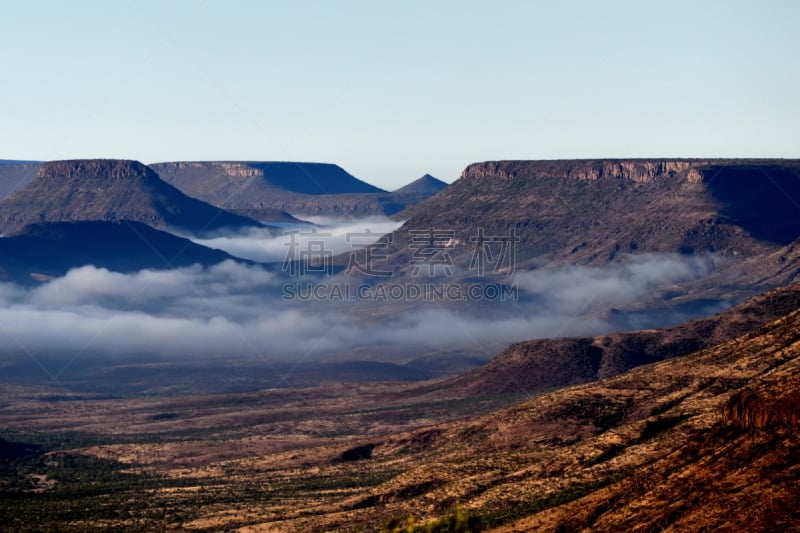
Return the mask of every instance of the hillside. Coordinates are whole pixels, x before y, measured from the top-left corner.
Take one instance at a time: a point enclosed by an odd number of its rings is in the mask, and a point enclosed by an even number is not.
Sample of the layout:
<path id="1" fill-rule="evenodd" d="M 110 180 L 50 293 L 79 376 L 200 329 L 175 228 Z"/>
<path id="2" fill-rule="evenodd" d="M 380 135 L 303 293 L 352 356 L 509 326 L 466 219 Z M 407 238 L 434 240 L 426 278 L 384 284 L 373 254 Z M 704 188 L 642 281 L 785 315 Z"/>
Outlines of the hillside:
<path id="1" fill-rule="evenodd" d="M 209 233 L 225 228 L 240 228 L 261 225 L 253 220 L 227 212 L 211 205 L 187 196 L 162 180 L 149 168 L 136 161 L 116 160 L 71 160 L 44 163 L 38 169 L 36 179 L 0 202 L 0 234 L 13 234 L 31 223 L 60 221 L 119 220 L 138 221 L 158 228 L 175 228 L 195 234 Z"/>
<path id="2" fill-rule="evenodd" d="M 740 305 L 713 316 L 687 322 L 673 327 L 651 330 L 616 333 L 597 337 L 566 339 L 544 339 L 515 343 L 485 365 L 443 384 L 440 390 L 461 390 L 466 394 L 479 396 L 515 393 L 532 393 L 612 377 L 638 366 L 676 357 L 721 344 L 771 322 L 800 307 L 800 285 L 780 288 L 755 297 Z"/>
<path id="3" fill-rule="evenodd" d="M 800 418 L 800 399 L 797 392 L 800 382 L 799 345 L 800 315 L 794 313 L 753 334 L 679 362 L 651 369 L 663 403 L 651 403 L 651 415 L 634 422 L 647 401 L 630 399 L 618 427 L 607 432 L 607 449 L 583 467 L 570 468 L 570 474 L 602 472 L 605 463 L 606 487 L 586 490 L 585 496 L 519 520 L 495 531 L 590 531 L 657 530 L 797 531 L 800 527 L 800 462 L 800 446 L 796 436 Z M 611 382 L 605 391 L 618 401 L 628 396 L 623 390 L 633 384 L 632 376 Z M 694 385 L 678 385 L 680 381 L 696 380 Z M 638 427 L 640 434 L 632 438 L 630 431 Z M 648 391 L 643 397 L 659 397 Z"/>
<path id="4" fill-rule="evenodd" d="M 318 163 L 288 162 L 179 162 L 157 163 L 149 165 L 167 181 L 187 194 L 223 208 L 264 221 L 283 221 L 289 213 L 299 216 L 365 216 L 379 214 L 393 214 L 431 195 L 428 191 L 436 189 L 432 182 L 420 183 L 399 196 L 373 186 L 353 176 L 337 165 Z"/>
<path id="5" fill-rule="evenodd" d="M 36 162 L 24 162 L 5 160 L 0 160 L 0 201 L 18 189 L 23 187 L 35 179 L 40 163 Z"/>
<path id="6" fill-rule="evenodd" d="M 371 496 L 350 500 L 355 508 L 367 508 L 375 515 L 391 508 L 394 516 L 412 515 L 426 517 L 444 514 L 448 506 L 459 502 L 489 531 L 594 531 L 711 530 L 762 531 L 789 530 L 798 524 L 800 446 L 795 435 L 800 406 L 796 390 L 800 373 L 800 310 L 794 312 L 740 337 L 696 353 L 637 368 L 619 376 L 534 397 L 509 408 L 456 423 L 436 426 L 387 440 L 374 439 L 373 460 L 387 466 L 401 457 L 410 469 L 368 492 Z"/>
<path id="7" fill-rule="evenodd" d="M 51 277 L 63 276 L 72 268 L 89 265 L 120 272 L 134 272 L 143 269 L 169 269 L 199 264 L 207 266 L 234 258 L 227 253 L 202 246 L 139 222 L 127 221 L 80 221 L 35 224 L 28 226 L 13 236 L 0 239 L 0 282 L 14 281 L 25 285 Z"/>
<path id="8" fill-rule="evenodd" d="M 450 251 L 456 265 L 467 268 L 471 252 L 469 239 L 481 227 L 487 236 L 506 236 L 513 230 L 520 240 L 516 248 L 517 268 L 563 264 L 604 265 L 619 259 L 622 254 L 654 252 L 702 253 L 710 252 L 733 257 L 748 257 L 769 253 L 793 242 L 800 234 L 800 160 L 650 160 L 614 160 L 508 161 L 478 163 L 468 166 L 457 181 L 441 193 L 397 215 L 408 223 L 396 233 L 393 260 L 398 264 L 408 263 L 408 230 L 440 228 L 455 232 Z"/>

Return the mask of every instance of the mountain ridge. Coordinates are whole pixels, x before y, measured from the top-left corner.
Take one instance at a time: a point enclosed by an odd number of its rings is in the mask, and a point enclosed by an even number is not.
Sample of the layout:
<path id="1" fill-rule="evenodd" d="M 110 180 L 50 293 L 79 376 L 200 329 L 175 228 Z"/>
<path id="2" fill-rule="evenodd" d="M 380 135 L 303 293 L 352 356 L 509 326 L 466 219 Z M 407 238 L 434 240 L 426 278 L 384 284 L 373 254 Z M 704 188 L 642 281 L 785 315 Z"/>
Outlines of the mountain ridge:
<path id="1" fill-rule="evenodd" d="M 745 334 L 800 308 L 800 285 L 790 285 L 768 291 L 732 308 L 709 317 L 692 320 L 675 326 L 656 329 L 620 332 L 592 337 L 532 340 L 515 343 L 493 358 L 488 363 L 465 374 L 448 380 L 441 385 L 442 390 L 458 389 L 476 395 L 531 393 L 613 377 L 639 366 L 692 353 L 718 345 Z"/>

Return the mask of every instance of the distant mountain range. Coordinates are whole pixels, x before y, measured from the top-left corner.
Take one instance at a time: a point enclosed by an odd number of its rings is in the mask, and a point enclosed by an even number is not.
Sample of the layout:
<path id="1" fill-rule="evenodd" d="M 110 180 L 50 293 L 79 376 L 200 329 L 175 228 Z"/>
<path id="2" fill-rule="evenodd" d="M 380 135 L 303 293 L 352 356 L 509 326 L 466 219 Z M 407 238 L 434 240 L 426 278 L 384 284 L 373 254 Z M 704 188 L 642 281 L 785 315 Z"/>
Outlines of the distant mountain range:
<path id="1" fill-rule="evenodd" d="M 113 221 L 124 220 L 141 222 L 157 228 L 171 228 L 198 235 L 211 233 L 226 228 L 261 227 L 260 223 L 242 216 L 227 212 L 219 208 L 188 196 L 162 180 L 152 169 L 136 161 L 116 160 L 72 160 L 43 163 L 37 170 L 36 178 L 0 201 L 0 233 L 8 235 L 18 232 L 31 223 L 79 221 Z"/>
<path id="2" fill-rule="evenodd" d="M 446 188 L 448 184 L 428 174 L 426 174 L 416 180 L 392 192 L 391 197 L 396 201 L 398 205 L 403 205 L 407 208 L 417 204 L 422 201 L 437 194 Z"/>
<path id="3" fill-rule="evenodd" d="M 182 162 L 158 163 L 150 165 L 161 177 L 187 194 L 228 210 L 264 221 L 281 221 L 287 212 L 298 217 L 309 216 L 363 216 L 379 214 L 386 215 L 394 214 L 448 187 L 446 183 L 427 175 L 395 192 L 387 192 L 356 178 L 337 165 L 318 163 L 288 162 L 232 162 Z"/>
<path id="4" fill-rule="evenodd" d="M 164 180 L 150 167 L 136 161 L 120 160 L 68 160 L 50 162 L 0 161 L 0 234 L 8 237 L 0 240 L 0 279 L 24 282 L 64 274 L 70 267 L 92 264 L 126 272 L 146 268 L 166 268 L 194 263 L 209 264 L 231 258 L 228 254 L 205 248 L 156 229 L 208 237 L 222 231 L 266 226 L 255 220 L 189 196 Z M 285 204 L 304 207 L 300 211 L 316 214 L 349 216 L 384 212 L 391 203 L 393 212 L 428 197 L 447 185 L 427 175 L 400 190 L 397 197 L 355 178 L 336 165 L 305 163 L 227 163 L 166 163 L 153 166 L 184 187 L 222 204 L 233 205 L 262 219 L 283 223 L 299 221 L 284 210 Z M 168 261 L 180 250 L 184 250 L 173 264 Z M 141 246 L 149 242 L 154 250 Z"/>

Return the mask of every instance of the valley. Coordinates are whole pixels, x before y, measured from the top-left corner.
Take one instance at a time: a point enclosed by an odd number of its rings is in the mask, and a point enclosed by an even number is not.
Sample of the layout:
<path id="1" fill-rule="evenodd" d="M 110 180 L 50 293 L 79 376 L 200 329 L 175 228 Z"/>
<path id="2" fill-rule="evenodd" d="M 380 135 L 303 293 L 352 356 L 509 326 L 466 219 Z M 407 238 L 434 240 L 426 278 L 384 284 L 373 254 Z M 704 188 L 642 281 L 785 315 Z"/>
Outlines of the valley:
<path id="1" fill-rule="evenodd" d="M 0 495 L 1 530 L 398 531 L 403 524 L 461 520 L 474 531 L 614 531 L 644 528 L 767 530 L 776 522 L 789 532 L 797 521 L 797 380 L 800 351 L 799 220 L 793 199 L 800 197 L 800 167 L 795 160 L 658 160 L 497 161 L 468 165 L 460 179 L 446 187 L 427 175 L 394 192 L 381 191 L 332 164 L 251 162 L 167 163 L 150 166 L 126 160 L 76 160 L 40 163 L 5 162 L 8 194 L 0 205 Z M 409 288 L 432 287 L 438 299 L 410 298 Z M 302 287 L 334 288 L 358 297 L 345 299 Z M 507 300 L 489 298 L 509 288 Z"/>
<path id="2" fill-rule="evenodd" d="M 795 385 L 800 354 L 799 309 L 763 326 L 696 353 L 645 366 L 594 383 L 518 394 L 476 394 L 463 388 L 442 388 L 439 382 L 349 385 L 262 391 L 248 394 L 117 398 L 65 393 L 52 389 L 3 386 L 0 418 L 5 442 L 17 442 L 18 457 L 4 467 L 16 473 L 3 501 L 2 520 L 23 530 L 27 520 L 54 520 L 61 530 L 113 527 L 144 531 L 154 528 L 208 531 L 237 528 L 247 531 L 377 531 L 394 517 L 414 516 L 424 521 L 444 515 L 457 503 L 486 531 L 620 530 L 637 525 L 768 529 L 775 519 L 793 524 L 797 489 Z M 81 481 L 62 477 L 68 465 L 84 465 L 98 476 Z M 752 396 L 772 403 L 772 416 L 758 418 L 758 402 L 739 400 Z M 80 497 L 64 500 L 58 488 Z"/>
<path id="3" fill-rule="evenodd" d="M 800 90 L 800 11 L 796 2 L 410 2 L 135 1 L 109 2 L 5 2 L 0 52 L 0 533 L 683 533 L 800 533 Z"/>

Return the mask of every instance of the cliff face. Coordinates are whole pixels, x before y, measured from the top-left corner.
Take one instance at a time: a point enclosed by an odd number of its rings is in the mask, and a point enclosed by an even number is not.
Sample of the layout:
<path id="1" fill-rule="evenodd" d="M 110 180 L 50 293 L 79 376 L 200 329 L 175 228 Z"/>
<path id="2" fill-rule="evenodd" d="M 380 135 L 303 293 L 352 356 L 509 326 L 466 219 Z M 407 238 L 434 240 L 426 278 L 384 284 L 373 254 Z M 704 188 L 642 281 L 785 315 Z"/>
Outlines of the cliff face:
<path id="1" fill-rule="evenodd" d="M 467 167 L 462 174 L 462 178 L 469 179 L 473 178 L 496 177 L 508 179 L 523 175 L 536 178 L 549 177 L 571 178 L 591 181 L 607 178 L 620 178 L 637 182 L 647 182 L 661 178 L 676 178 L 693 183 L 702 181 L 702 170 L 715 162 L 724 162 L 724 160 L 632 160 L 576 160 L 572 161 L 562 160 L 536 161 L 497 161 L 472 164 Z"/>
<path id="2" fill-rule="evenodd" d="M 728 423 L 741 429 L 750 430 L 793 431 L 800 429 L 800 374 L 782 376 L 758 385 L 744 389 L 731 396 L 722 407 L 722 417 Z"/>
<path id="3" fill-rule="evenodd" d="M 116 180 L 134 182 L 138 181 L 145 182 L 158 179 L 151 169 L 136 161 L 126 160 L 66 160 L 48 162 L 41 165 L 36 176 L 53 184 L 60 182 L 79 181 L 88 184 L 103 186 L 109 188 L 113 187 Z"/>
<path id="4" fill-rule="evenodd" d="M 583 160 L 491 161 L 471 164 L 462 173 L 462 178 L 469 179 L 490 177 L 509 179 L 521 176 L 532 178 L 556 177 L 593 181 L 601 179 L 622 179 L 638 182 L 671 179 L 695 183 L 712 180 L 722 168 L 739 168 L 768 169 L 778 167 L 800 172 L 800 160 L 750 159 L 613 159 L 603 160 L 587 159 Z"/>
<path id="5" fill-rule="evenodd" d="M 43 163 L 39 169 L 36 179 L 0 202 L 0 233 L 12 233 L 31 223 L 48 222 L 102 220 L 106 221 L 123 220 L 138 221 L 157 227 L 172 227 L 195 233 L 215 231 L 227 227 L 259 226 L 257 222 L 222 210 L 206 203 L 187 196 L 165 182 L 151 169 L 137 161 L 117 160 L 73 160 Z"/>

